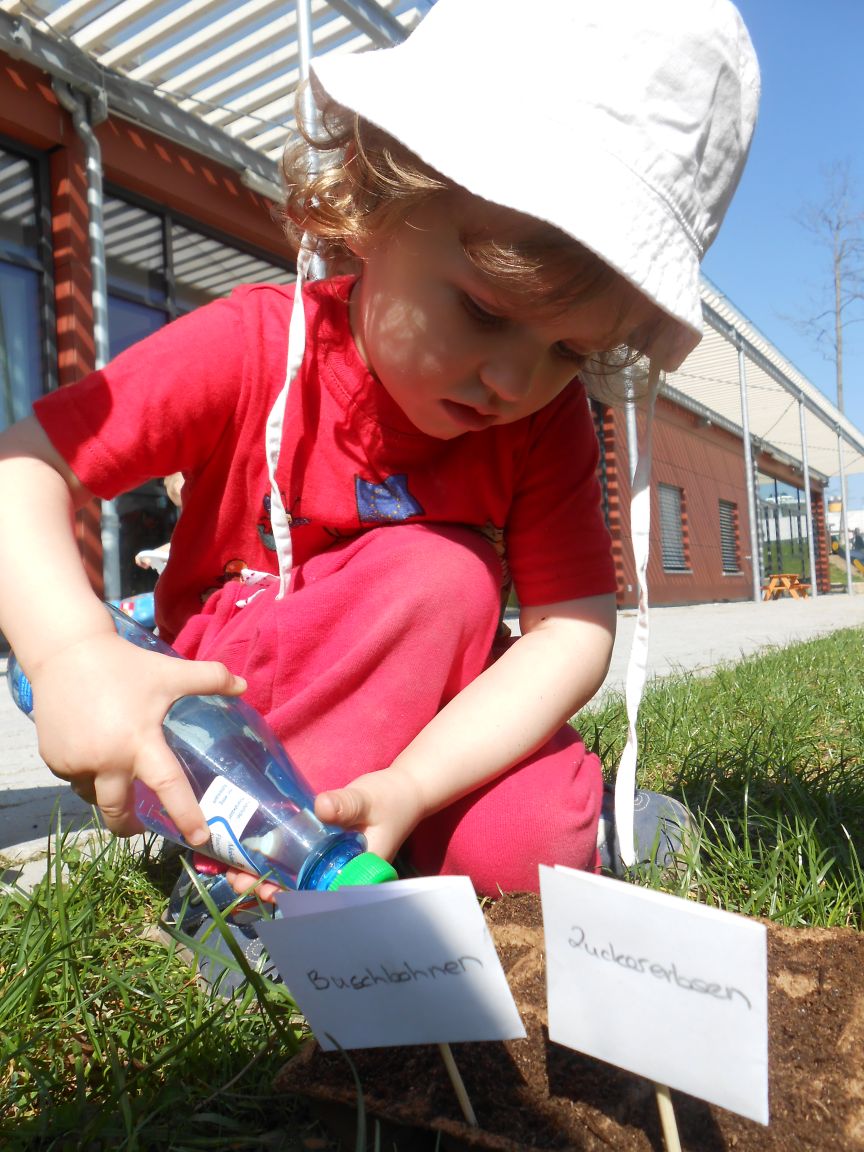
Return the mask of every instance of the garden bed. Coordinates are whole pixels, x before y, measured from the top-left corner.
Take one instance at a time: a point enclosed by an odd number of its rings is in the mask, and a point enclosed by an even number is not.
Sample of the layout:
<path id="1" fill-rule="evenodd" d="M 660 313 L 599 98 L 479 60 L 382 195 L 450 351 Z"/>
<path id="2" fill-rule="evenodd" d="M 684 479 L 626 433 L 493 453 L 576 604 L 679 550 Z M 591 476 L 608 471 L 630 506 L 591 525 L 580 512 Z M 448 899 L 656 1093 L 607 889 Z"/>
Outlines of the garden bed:
<path id="1" fill-rule="evenodd" d="M 664 1146 L 651 1083 L 547 1041 L 546 996 L 541 908 L 537 895 L 505 896 L 485 913 L 528 1036 L 526 1040 L 452 1046 L 480 1127 L 474 1130 L 465 1123 L 436 1046 L 355 1051 L 349 1054 L 363 1088 L 371 1144 L 374 1119 L 385 1127 L 381 1148 L 410 1152 L 480 1149 L 515 1152 L 533 1149 L 632 1152 L 659 1152 Z M 688 1152 L 845 1152 L 864 1148 L 864 935 L 850 929 L 791 929 L 768 924 L 770 1124 L 768 1128 L 677 1092 L 672 1093 L 682 1146 Z M 343 1054 L 323 1052 L 311 1043 L 277 1077 L 277 1088 L 308 1099 L 331 1130 L 353 1152 L 357 1096 L 351 1070 Z M 656 1045 L 687 1044 L 687 1036 L 657 1035 Z"/>

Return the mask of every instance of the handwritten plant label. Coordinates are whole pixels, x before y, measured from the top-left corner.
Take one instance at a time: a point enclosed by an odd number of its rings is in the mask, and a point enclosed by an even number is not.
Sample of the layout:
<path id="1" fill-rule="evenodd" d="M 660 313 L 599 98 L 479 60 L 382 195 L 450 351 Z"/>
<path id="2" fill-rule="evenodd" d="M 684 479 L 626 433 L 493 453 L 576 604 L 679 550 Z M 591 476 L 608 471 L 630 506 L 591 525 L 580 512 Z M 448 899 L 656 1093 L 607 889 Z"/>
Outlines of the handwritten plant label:
<path id="1" fill-rule="evenodd" d="M 546 949 L 549 1035 L 553 1041 L 766 1124 L 768 1120 L 767 941 L 765 926 L 745 918 L 611 879 L 564 868 L 540 867 L 540 881 Z"/>
<path id="2" fill-rule="evenodd" d="M 330 1036 L 344 1049 L 520 1038 L 526 1035 L 472 885 L 468 877 L 438 877 L 396 881 L 378 886 L 348 887 L 332 892 L 284 892 L 276 898 L 282 917 L 259 924 L 257 930 L 284 981 L 324 1050 L 334 1049 Z"/>

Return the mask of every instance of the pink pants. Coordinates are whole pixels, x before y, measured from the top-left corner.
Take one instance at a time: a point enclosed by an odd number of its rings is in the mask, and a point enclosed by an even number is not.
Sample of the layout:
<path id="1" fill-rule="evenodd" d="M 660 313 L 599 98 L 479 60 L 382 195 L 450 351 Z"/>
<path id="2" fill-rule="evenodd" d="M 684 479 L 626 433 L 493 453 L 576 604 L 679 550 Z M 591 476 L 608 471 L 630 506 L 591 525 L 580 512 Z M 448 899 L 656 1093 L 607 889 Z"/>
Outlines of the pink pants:
<path id="1" fill-rule="evenodd" d="M 360 774 L 385 768 L 437 712 L 487 666 L 499 615 L 500 563 L 490 544 L 470 529 L 402 525 L 376 529 L 335 546 L 294 569 L 291 591 L 278 602 L 274 583 L 239 609 L 234 602 L 247 599 L 256 589 L 232 583 L 209 600 L 203 613 L 189 621 L 175 644 L 186 656 L 220 660 L 249 682 L 245 699 L 266 718 L 315 792 L 347 785 Z M 538 863 L 596 868 L 596 835 L 602 791 L 601 765 L 570 726 L 564 726 L 543 748 L 495 780 L 419 824 L 400 855 L 419 874 L 468 874 L 479 894 L 538 890 Z"/>

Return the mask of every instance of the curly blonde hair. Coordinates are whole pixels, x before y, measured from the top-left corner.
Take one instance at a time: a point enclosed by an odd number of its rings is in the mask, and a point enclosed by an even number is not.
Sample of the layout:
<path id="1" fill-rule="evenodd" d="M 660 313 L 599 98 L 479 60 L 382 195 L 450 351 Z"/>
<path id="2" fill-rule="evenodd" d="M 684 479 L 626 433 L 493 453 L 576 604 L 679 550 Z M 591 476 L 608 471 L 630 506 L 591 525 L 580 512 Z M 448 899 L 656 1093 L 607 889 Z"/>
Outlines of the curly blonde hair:
<path id="1" fill-rule="evenodd" d="M 355 252 L 382 238 L 424 202 L 458 187 L 377 126 L 333 101 L 314 81 L 297 94 L 298 138 L 286 149 L 281 163 L 285 192 L 282 215 L 287 236 L 297 247 L 313 238 L 316 252 L 334 272 L 358 268 Z M 601 259 L 570 236 L 537 219 L 536 227 L 512 241 L 494 240 L 485 234 L 462 233 L 461 244 L 470 262 L 495 284 L 497 298 L 515 308 L 542 298 L 545 310 L 565 312 L 577 301 L 594 298 L 627 281 Z M 625 390 L 619 375 L 626 369 L 626 393 L 630 395 L 643 373 L 636 367 L 643 354 L 639 349 L 623 347 L 597 354 L 580 374 L 594 397 L 610 403 L 622 401 Z M 639 334 L 639 345 L 646 348 L 663 322 L 659 315 L 657 324 Z M 314 116 L 309 114 L 309 97 L 314 101 Z"/>

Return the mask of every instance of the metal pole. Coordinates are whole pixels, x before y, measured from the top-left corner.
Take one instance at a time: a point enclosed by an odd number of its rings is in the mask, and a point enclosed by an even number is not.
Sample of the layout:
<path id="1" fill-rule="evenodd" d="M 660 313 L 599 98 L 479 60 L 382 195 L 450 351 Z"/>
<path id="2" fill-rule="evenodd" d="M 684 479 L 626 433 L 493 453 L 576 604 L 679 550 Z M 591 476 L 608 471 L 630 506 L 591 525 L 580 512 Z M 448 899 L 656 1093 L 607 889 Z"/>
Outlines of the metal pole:
<path id="1" fill-rule="evenodd" d="M 802 457 L 802 470 L 805 499 L 806 518 L 808 535 L 808 548 L 810 572 L 810 593 L 813 598 L 818 597 L 817 577 L 815 555 L 815 546 L 809 471 L 808 450 L 806 430 L 805 410 L 803 398 L 799 397 L 799 416 Z"/>
<path id="2" fill-rule="evenodd" d="M 87 185 L 88 233 L 92 287 L 92 315 L 94 346 L 94 363 L 97 370 L 105 366 L 110 357 L 108 324 L 107 276 L 104 243 L 101 147 L 93 129 L 93 122 L 99 123 L 107 117 L 107 104 L 98 101 L 95 115 L 91 112 L 88 99 L 75 91 L 65 82 L 55 80 L 52 85 L 59 102 L 71 114 L 74 127 L 85 148 Z M 101 533 L 103 556 L 104 599 L 117 599 L 122 595 L 119 540 L 120 525 L 116 502 L 101 501 Z"/>
<path id="3" fill-rule="evenodd" d="M 846 568 L 846 574 L 847 594 L 852 595 L 852 571 L 848 527 L 846 501 L 846 481 L 843 445 L 839 424 L 836 428 L 838 449 L 839 471 L 841 486 L 841 524 L 840 531 L 842 539 Z"/>
<path id="4" fill-rule="evenodd" d="M 296 41 L 297 45 L 299 82 L 302 87 L 302 114 L 304 122 L 307 126 L 314 126 L 317 132 L 320 122 L 319 114 L 314 102 L 309 84 L 310 66 L 314 51 L 311 9 L 311 0 L 295 0 L 297 23 Z M 326 274 L 326 264 L 319 255 L 313 253 L 310 258 L 308 268 L 308 278 L 315 280 L 324 278 Z M 313 151 L 309 158 L 310 171 L 314 173 L 317 166 L 317 154 Z M 303 241 L 308 238 L 304 234 Z"/>
<path id="5" fill-rule="evenodd" d="M 738 354 L 739 384 L 741 401 L 742 431 L 744 454 L 751 550 L 752 597 L 755 602 L 761 600 L 761 586 L 762 582 L 761 559 L 759 555 L 759 544 L 753 459 L 749 428 L 749 417 L 744 346 L 740 337 L 737 333 L 735 342 Z"/>
<path id="6" fill-rule="evenodd" d="M 407 33 L 396 17 L 375 0 L 329 0 L 329 7 L 342 14 L 358 29 L 364 32 L 379 46 L 389 46 L 400 42 L 407 38 Z M 421 1 L 427 12 L 432 6 L 430 0 Z"/>
<path id="7" fill-rule="evenodd" d="M 298 65 L 299 81 L 304 84 L 308 79 L 313 50 L 311 6 L 310 0 L 295 0 L 297 29 L 296 38 L 298 57 Z"/>

